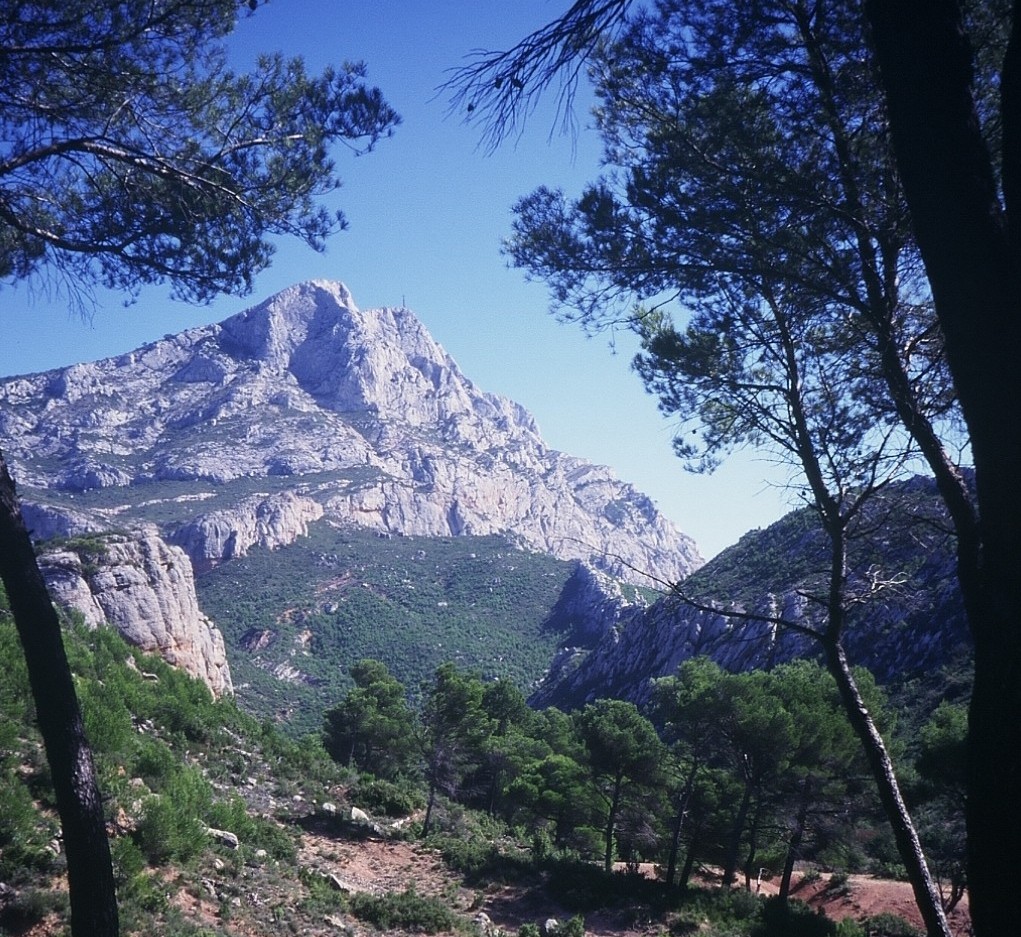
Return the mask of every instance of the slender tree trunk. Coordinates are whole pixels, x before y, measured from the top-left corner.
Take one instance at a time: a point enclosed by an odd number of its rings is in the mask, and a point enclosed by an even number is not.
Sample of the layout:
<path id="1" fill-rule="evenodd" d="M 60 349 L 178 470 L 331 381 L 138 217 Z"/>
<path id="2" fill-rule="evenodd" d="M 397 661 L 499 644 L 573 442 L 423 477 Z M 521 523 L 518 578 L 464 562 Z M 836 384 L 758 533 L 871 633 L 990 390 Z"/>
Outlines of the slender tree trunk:
<path id="1" fill-rule="evenodd" d="M 666 877 L 666 883 L 668 890 L 673 888 L 680 842 L 680 837 L 698 770 L 697 763 L 689 773 L 686 779 L 684 787 L 678 800 L 677 813 L 672 827 L 671 840 Z"/>
<path id="2" fill-rule="evenodd" d="M 756 804 L 756 809 L 749 826 L 749 836 L 748 853 L 744 865 L 745 889 L 751 891 L 751 886 L 752 872 L 757 856 L 758 833 L 759 833 L 762 809 L 761 802 Z"/>
<path id="3" fill-rule="evenodd" d="M 430 784 L 426 812 L 423 822 L 422 835 L 423 839 L 428 836 L 431 830 L 431 825 L 432 815 L 436 799 L 437 789 L 435 784 Z"/>
<path id="4" fill-rule="evenodd" d="M 673 821 L 671 832 L 671 839 L 665 878 L 667 888 L 671 890 L 673 889 L 676 872 L 677 861 L 679 853 L 680 836 L 682 831 L 684 814 L 679 809 Z"/>
<path id="5" fill-rule="evenodd" d="M 62 640 L 60 625 L 37 563 L 31 541 L 20 512 L 14 483 L 0 452 L 0 571 L 24 653 L 39 725 L 49 763 L 62 830 L 67 863 L 73 937 L 115 937 L 120 929 L 108 837 L 92 754 L 85 735 L 83 721 Z"/>
<path id="6" fill-rule="evenodd" d="M 623 777 L 619 775 L 615 778 L 605 829 L 605 844 L 604 869 L 607 874 L 612 873 L 613 863 L 613 841 L 623 782 Z"/>
<path id="7" fill-rule="evenodd" d="M 861 741 L 886 814 L 891 826 L 900 857 L 904 863 L 917 905 L 924 921 L 928 937 L 952 937 L 939 894 L 932 879 L 914 826 L 901 794 L 892 762 L 883 740 L 859 691 L 840 642 L 825 642 L 826 659 L 828 668 L 835 679 L 851 724 Z"/>
<path id="8" fill-rule="evenodd" d="M 799 855 L 807 823 L 808 813 L 811 802 L 812 787 L 811 778 L 807 777 L 803 782 L 799 806 L 794 829 L 789 843 L 778 894 L 779 902 L 786 904 L 789 898 L 794 867 L 796 861 Z"/>
<path id="9" fill-rule="evenodd" d="M 741 802 L 733 824 L 723 873 L 722 884 L 728 886 L 734 884 L 738 862 L 738 854 L 740 846 L 740 842 L 745 826 L 751 802 L 752 784 L 750 779 L 746 780 Z"/>
<path id="10" fill-rule="evenodd" d="M 975 645 L 975 680 L 970 712 L 967 792 L 968 884 L 972 922 L 977 937 L 994 937 L 1017 930 L 1017 915 L 1013 867 L 1003 858 L 1014 854 L 1021 839 L 1021 485 L 1021 370 L 1016 363 L 1021 340 L 1021 4 L 1015 0 L 1011 35 L 1001 74 L 1002 160 L 1002 207 L 992 160 L 984 140 L 971 91 L 971 51 L 957 0 L 867 0 L 866 7 L 886 97 L 896 158 L 947 347 L 947 355 L 970 436 L 974 458 L 982 561 L 976 572 L 961 564 L 960 579 Z"/>
<path id="11" fill-rule="evenodd" d="M 685 862 L 683 866 L 678 884 L 679 889 L 687 890 L 693 870 L 695 858 L 697 854 L 697 849 L 699 845 L 697 833 L 691 840 L 685 858 Z"/>

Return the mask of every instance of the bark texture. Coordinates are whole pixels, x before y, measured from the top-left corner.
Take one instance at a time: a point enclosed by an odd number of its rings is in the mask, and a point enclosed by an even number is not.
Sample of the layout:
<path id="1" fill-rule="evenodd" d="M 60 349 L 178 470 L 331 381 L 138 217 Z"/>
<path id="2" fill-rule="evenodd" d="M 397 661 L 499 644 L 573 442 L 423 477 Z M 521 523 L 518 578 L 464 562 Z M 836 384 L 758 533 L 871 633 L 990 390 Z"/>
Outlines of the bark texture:
<path id="1" fill-rule="evenodd" d="M 115 937 L 120 930 L 109 844 L 94 764 L 63 643 L 59 619 L 49 598 L 19 506 L 14 483 L 0 452 L 0 572 L 25 656 L 37 717 L 51 771 L 67 862 L 73 937 Z"/>
<path id="2" fill-rule="evenodd" d="M 961 564 L 960 580 L 975 645 L 975 682 L 970 714 L 967 815 L 969 900 L 976 937 L 993 937 L 1017 930 L 1017 917 L 1012 870 L 1005 858 L 1014 854 L 1021 837 L 1021 370 L 1017 362 L 1021 339 L 1021 277 L 1019 273 L 1021 209 L 1017 203 L 1021 142 L 1021 64 L 1021 3 L 1014 2 L 1012 35 L 1002 71 L 1002 204 L 993 161 L 983 138 L 971 88 L 971 51 L 957 0 L 867 0 L 866 9 L 884 85 L 897 162 L 947 346 L 948 357 L 970 436 L 975 465 L 981 561 L 974 568 Z"/>

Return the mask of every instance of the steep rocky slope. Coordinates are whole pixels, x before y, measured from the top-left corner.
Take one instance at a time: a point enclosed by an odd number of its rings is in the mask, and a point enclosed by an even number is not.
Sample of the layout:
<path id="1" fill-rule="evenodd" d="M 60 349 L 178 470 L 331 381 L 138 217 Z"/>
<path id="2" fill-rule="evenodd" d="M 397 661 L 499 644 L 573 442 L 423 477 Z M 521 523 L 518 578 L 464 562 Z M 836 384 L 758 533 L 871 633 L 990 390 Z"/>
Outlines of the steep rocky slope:
<path id="1" fill-rule="evenodd" d="M 199 609 L 191 567 L 185 552 L 164 543 L 153 529 L 142 529 L 130 535 L 118 534 L 95 537 L 45 552 L 40 557 L 40 566 L 54 600 L 81 612 L 87 626 L 113 625 L 132 644 L 146 651 L 160 654 L 165 660 L 205 682 L 215 696 L 233 693 L 233 686 L 222 634 Z"/>
<path id="2" fill-rule="evenodd" d="M 516 403 L 477 389 L 407 309 L 359 310 L 341 283 L 315 282 L 296 286 L 225 322 L 171 336 L 115 358 L 0 382 L 0 436 L 16 472 L 36 535 L 77 534 L 152 521 L 202 569 L 244 553 L 255 543 L 270 546 L 290 542 L 319 517 L 389 533 L 432 536 L 508 534 L 528 548 L 586 562 L 623 578 L 638 578 L 637 569 L 674 582 L 701 565 L 696 546 L 660 515 L 650 500 L 603 468 L 546 447 L 531 416 Z"/>
<path id="3" fill-rule="evenodd" d="M 808 509 L 793 513 L 764 530 L 752 531 L 688 579 L 682 593 L 717 611 L 706 611 L 671 594 L 648 606 L 628 601 L 611 581 L 590 570 L 580 570 L 563 593 L 577 593 L 585 621 L 575 623 L 575 633 L 586 637 L 560 652 L 545 680 L 532 697 L 535 704 L 573 708 L 599 697 L 617 697 L 647 703 L 653 678 L 672 674 L 685 659 L 705 654 L 734 672 L 768 666 L 802 656 L 818 655 L 818 647 L 796 628 L 777 626 L 776 620 L 819 629 L 823 606 L 813 598 L 824 594 L 828 566 L 827 545 Z M 869 540 L 852 546 L 847 589 L 851 601 L 845 644 L 851 664 L 867 667 L 883 684 L 934 673 L 970 654 L 970 641 L 955 571 L 954 544 L 931 481 L 919 478 L 892 488 L 875 513 L 882 526 L 871 530 Z"/>

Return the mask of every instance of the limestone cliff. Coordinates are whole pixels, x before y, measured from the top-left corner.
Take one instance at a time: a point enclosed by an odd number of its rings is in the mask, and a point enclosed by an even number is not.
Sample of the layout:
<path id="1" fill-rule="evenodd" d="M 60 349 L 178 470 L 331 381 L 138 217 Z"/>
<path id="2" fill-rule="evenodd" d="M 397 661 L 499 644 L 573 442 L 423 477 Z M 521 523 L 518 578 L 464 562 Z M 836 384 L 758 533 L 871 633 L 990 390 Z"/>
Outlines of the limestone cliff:
<path id="1" fill-rule="evenodd" d="M 41 554 L 40 565 L 54 600 L 81 613 L 88 627 L 115 626 L 129 643 L 156 654 L 205 682 L 216 697 L 232 693 L 232 683 L 222 635 L 199 608 L 190 563 L 184 551 L 164 543 L 152 528 L 132 534 L 112 534 L 69 542 L 64 547 Z"/>

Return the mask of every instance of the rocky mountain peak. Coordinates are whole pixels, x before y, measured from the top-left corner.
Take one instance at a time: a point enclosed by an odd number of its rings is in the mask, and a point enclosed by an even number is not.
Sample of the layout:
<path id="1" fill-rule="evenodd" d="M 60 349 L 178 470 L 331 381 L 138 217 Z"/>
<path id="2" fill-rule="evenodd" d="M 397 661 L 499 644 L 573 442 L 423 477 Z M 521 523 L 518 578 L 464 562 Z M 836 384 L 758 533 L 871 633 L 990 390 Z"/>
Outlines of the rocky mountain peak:
<path id="1" fill-rule="evenodd" d="M 411 312 L 405 308 L 360 309 L 343 283 L 315 281 L 298 284 L 225 321 L 173 335 L 114 358 L 0 382 L 0 433 L 30 508 L 50 532 L 75 531 L 154 522 L 170 540 L 186 548 L 197 570 L 245 552 L 252 544 L 279 545 L 303 533 L 311 521 L 354 524 L 387 533 L 435 536 L 504 534 L 520 545 L 629 577 L 644 569 L 660 579 L 677 580 L 702 563 L 696 547 L 659 514 L 650 500 L 600 466 L 548 449 L 528 411 L 508 399 L 484 392 L 471 382 Z"/>

